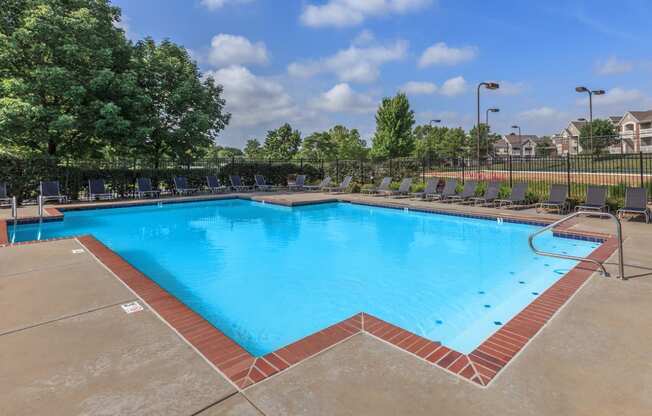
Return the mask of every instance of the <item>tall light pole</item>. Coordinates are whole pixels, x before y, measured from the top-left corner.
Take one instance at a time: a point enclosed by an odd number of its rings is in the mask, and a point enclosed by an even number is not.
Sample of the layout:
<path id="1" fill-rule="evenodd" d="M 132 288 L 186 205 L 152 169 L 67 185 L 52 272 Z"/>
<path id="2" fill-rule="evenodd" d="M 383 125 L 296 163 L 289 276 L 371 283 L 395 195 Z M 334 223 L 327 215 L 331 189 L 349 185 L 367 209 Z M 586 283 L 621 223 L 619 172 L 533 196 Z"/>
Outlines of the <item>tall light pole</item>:
<path id="1" fill-rule="evenodd" d="M 582 86 L 578 86 L 575 90 L 579 93 L 588 93 L 589 97 L 589 134 L 590 150 L 592 155 L 594 151 L 593 138 L 592 124 L 593 120 L 592 99 L 593 95 L 602 95 L 606 94 L 604 90 L 592 90 L 586 87 Z"/>
<path id="2" fill-rule="evenodd" d="M 522 140 L 521 127 L 518 125 L 512 125 L 511 128 L 514 129 L 518 129 L 519 137 L 519 146 L 521 153 L 521 157 L 523 153 L 522 144 Z"/>
<path id="3" fill-rule="evenodd" d="M 477 126 L 476 124 L 477 130 L 477 150 L 478 170 L 480 165 L 480 145 L 481 137 L 480 102 L 480 91 L 483 86 L 489 90 L 495 90 L 499 89 L 499 84 L 494 82 L 482 82 L 478 84 L 477 91 Z"/>
<path id="4" fill-rule="evenodd" d="M 486 114 L 485 125 L 487 126 L 487 130 L 489 127 L 489 114 L 490 112 L 495 113 L 500 112 L 500 109 L 498 108 L 489 108 L 486 110 Z"/>

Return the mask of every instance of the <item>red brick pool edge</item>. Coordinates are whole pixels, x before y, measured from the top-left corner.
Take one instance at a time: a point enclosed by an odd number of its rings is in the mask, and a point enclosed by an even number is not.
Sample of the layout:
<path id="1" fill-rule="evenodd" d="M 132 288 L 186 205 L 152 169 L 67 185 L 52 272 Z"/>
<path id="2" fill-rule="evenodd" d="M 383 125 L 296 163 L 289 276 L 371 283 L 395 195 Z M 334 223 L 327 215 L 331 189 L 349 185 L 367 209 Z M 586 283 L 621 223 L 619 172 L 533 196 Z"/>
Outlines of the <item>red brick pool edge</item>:
<path id="1" fill-rule="evenodd" d="M 141 298 L 222 373 L 241 389 L 262 381 L 361 332 L 365 332 L 436 366 L 480 386 L 487 386 L 581 287 L 596 269 L 597 265 L 587 262 L 581 262 L 469 354 L 463 354 L 437 342 L 431 341 L 366 313 L 362 312 L 262 357 L 254 357 L 234 341 L 107 247 L 91 236 L 82 236 L 77 240 Z M 610 237 L 589 256 L 594 259 L 604 261 L 617 249 L 617 239 Z"/>

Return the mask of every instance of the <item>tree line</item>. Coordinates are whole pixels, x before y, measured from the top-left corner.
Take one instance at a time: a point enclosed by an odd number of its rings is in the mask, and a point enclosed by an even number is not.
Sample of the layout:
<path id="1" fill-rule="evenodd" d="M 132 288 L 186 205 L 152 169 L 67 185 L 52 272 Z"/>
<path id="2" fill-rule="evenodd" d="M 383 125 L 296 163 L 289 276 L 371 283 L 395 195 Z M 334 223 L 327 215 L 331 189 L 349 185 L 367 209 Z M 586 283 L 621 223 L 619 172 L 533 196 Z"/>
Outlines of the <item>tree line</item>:
<path id="1" fill-rule="evenodd" d="M 358 130 L 337 125 L 326 131 L 315 132 L 303 138 L 300 132 L 287 123 L 276 129 L 268 131 L 263 141 L 256 139 L 248 139 L 243 150 L 232 148 L 219 148 L 216 155 L 223 157 L 245 157 L 255 159 L 303 159 L 308 160 L 385 159 L 407 157 L 442 159 L 469 157 L 476 144 L 476 128 L 472 129 L 468 134 L 461 127 L 453 128 L 428 125 L 416 125 L 415 115 L 405 94 L 400 92 L 393 97 L 383 98 L 376 113 L 376 130 L 371 139 L 371 147 L 361 136 Z M 499 137 L 488 130 L 487 126 L 481 125 L 481 134 L 483 138 L 481 145 L 484 154 Z"/>

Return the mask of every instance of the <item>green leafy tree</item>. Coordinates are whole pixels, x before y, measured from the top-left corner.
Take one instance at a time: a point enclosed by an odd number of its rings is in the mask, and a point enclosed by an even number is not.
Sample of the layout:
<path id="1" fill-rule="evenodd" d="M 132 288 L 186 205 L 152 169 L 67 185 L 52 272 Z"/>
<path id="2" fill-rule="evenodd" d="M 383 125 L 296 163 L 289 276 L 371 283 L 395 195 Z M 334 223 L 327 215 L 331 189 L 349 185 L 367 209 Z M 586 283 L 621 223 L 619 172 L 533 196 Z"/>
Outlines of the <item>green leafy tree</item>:
<path id="1" fill-rule="evenodd" d="M 265 141 L 264 148 L 265 156 L 271 159 L 288 160 L 293 158 L 299 150 L 301 143 L 301 133 L 297 130 L 293 130 L 290 124 L 286 123 L 277 129 L 268 131 Z"/>
<path id="2" fill-rule="evenodd" d="M 598 154 L 603 153 L 607 147 L 617 142 L 616 131 L 615 127 L 609 120 L 603 119 L 594 119 L 592 123 L 593 124 L 587 123 L 581 127 L 579 141 L 584 153 L 590 153 L 593 145 L 593 153 Z M 592 129 L 592 134 L 593 140 L 591 140 L 591 127 Z"/>
<path id="3" fill-rule="evenodd" d="M 404 93 L 399 93 L 392 98 L 384 98 L 376 114 L 376 130 L 373 140 L 371 152 L 374 157 L 382 159 L 409 156 L 414 151 L 414 139 L 412 129 L 415 123 L 414 112 L 410 109 L 410 105 L 407 97 Z"/>
<path id="4" fill-rule="evenodd" d="M 244 153 L 247 158 L 254 159 L 260 159 L 264 158 L 264 150 L 259 141 L 255 139 L 250 139 L 249 141 L 248 139 L 244 148 Z"/>
<path id="5" fill-rule="evenodd" d="M 332 160 L 338 158 L 337 149 L 337 144 L 329 132 L 316 132 L 306 137 L 303 141 L 298 157 L 309 160 Z"/>
<path id="6" fill-rule="evenodd" d="M 547 136 L 543 136 L 538 142 L 536 148 L 536 155 L 544 157 L 554 155 L 556 152 L 556 148 L 553 143 L 551 138 Z"/>
<path id="7" fill-rule="evenodd" d="M 118 148 L 129 145 L 143 137 L 147 132 L 140 110 L 147 101 L 138 88 L 135 75 L 131 69 L 131 46 L 120 29 L 113 24 L 120 20 L 120 11 L 106 0 L 3 0 L 0 10 L 0 143 L 4 146 L 11 146 L 54 155 L 78 157 L 99 156 L 99 150 L 106 146 Z"/>
<path id="8" fill-rule="evenodd" d="M 215 141 L 219 132 L 228 124 L 231 115 L 224 111 L 225 102 L 222 96 L 223 88 L 210 77 L 203 79 L 195 63 L 190 57 L 186 49 L 166 40 L 157 45 L 153 39 L 147 38 L 135 44 L 134 57 L 139 85 L 149 98 L 149 104 L 141 110 L 146 114 L 151 131 L 143 145 L 145 152 L 157 166 L 162 158 L 166 155 L 185 163 L 197 156 L 197 150 L 208 146 Z"/>
<path id="9" fill-rule="evenodd" d="M 500 136 L 491 132 L 490 128 L 486 124 L 481 124 L 480 129 L 480 134 L 481 138 L 480 145 L 480 157 L 484 158 L 493 153 L 493 146 L 500 138 Z M 474 159 L 477 157 L 477 126 L 474 126 L 470 131 L 468 135 L 467 149 L 465 157 L 470 157 Z"/>
<path id="10" fill-rule="evenodd" d="M 366 141 L 361 138 L 357 129 L 348 130 L 345 126 L 337 125 L 330 129 L 328 133 L 335 145 L 337 158 L 342 159 L 354 159 L 352 160 L 366 159 L 368 153 L 368 149 L 366 146 Z"/>
<path id="11" fill-rule="evenodd" d="M 441 141 L 437 142 L 436 151 L 439 157 L 446 159 L 455 159 L 464 157 L 468 151 L 468 137 L 462 128 L 454 128 L 450 129 L 447 129 Z"/>
<path id="12" fill-rule="evenodd" d="M 414 129 L 415 145 L 414 155 L 418 158 L 428 158 L 433 159 L 440 158 L 439 152 L 441 147 L 440 143 L 444 140 L 448 128 L 428 125 L 419 125 Z"/>

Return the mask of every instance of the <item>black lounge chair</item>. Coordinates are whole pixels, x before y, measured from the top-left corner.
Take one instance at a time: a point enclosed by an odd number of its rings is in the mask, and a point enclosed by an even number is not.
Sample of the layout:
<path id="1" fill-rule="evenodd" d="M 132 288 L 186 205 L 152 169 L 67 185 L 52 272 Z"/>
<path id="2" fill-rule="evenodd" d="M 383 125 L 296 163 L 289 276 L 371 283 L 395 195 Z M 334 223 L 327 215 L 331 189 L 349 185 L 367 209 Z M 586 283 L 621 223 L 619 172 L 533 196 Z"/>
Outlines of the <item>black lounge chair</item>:
<path id="1" fill-rule="evenodd" d="M 544 202 L 538 203 L 536 209 L 538 213 L 540 209 L 548 210 L 549 209 L 555 209 L 561 214 L 566 213 L 569 207 L 567 199 L 568 189 L 566 185 L 560 184 L 552 184 L 550 190 L 550 194 L 548 200 Z"/>
<path id="2" fill-rule="evenodd" d="M 103 179 L 92 179 L 88 181 L 88 196 L 89 200 L 114 199 L 115 197 L 114 193 L 106 191 L 105 183 Z"/>
<path id="3" fill-rule="evenodd" d="M 353 177 L 351 176 L 346 176 L 342 182 L 338 185 L 325 187 L 325 188 L 328 192 L 341 193 L 345 193 L 349 187 L 351 183 Z"/>
<path id="4" fill-rule="evenodd" d="M 606 203 L 607 195 L 607 187 L 603 186 L 588 186 L 587 191 L 587 197 L 585 203 L 576 206 L 574 211 L 591 211 L 606 212 L 608 211 L 608 207 Z"/>
<path id="5" fill-rule="evenodd" d="M 151 179 L 149 178 L 137 178 L 135 196 L 138 198 L 149 197 L 147 196 L 160 197 L 160 190 L 153 189 Z"/>
<path id="6" fill-rule="evenodd" d="M 198 188 L 190 188 L 187 181 L 187 178 L 183 176 L 177 176 L 173 178 L 173 182 L 175 189 L 175 194 L 185 195 L 189 195 L 198 191 Z"/>
<path id="7" fill-rule="evenodd" d="M 265 178 L 261 175 L 255 175 L 254 180 L 255 178 L 255 189 L 263 191 L 275 191 L 283 188 L 284 187 L 272 185 L 267 183 Z"/>
<path id="8" fill-rule="evenodd" d="M 488 183 L 488 184 L 483 196 L 478 196 L 470 198 L 469 197 L 469 201 L 476 205 L 480 203 L 485 204 L 493 203 L 498 197 L 500 192 L 501 185 L 501 181 L 492 181 Z"/>
<path id="9" fill-rule="evenodd" d="M 442 198 L 442 201 L 447 202 L 463 202 L 475 196 L 478 186 L 478 181 L 474 180 L 470 180 L 465 182 L 464 186 L 461 193 L 448 196 Z"/>
<path id="10" fill-rule="evenodd" d="M 294 183 L 288 185 L 288 189 L 291 191 L 300 191 L 304 190 L 305 184 L 306 175 L 297 175 Z"/>
<path id="11" fill-rule="evenodd" d="M 506 199 L 498 199 L 495 201 L 501 209 L 503 207 L 508 207 L 520 205 L 524 204 L 526 200 L 526 195 L 528 187 L 528 183 L 518 183 L 513 186 L 510 196 Z"/>
<path id="12" fill-rule="evenodd" d="M 647 203 L 648 202 L 647 195 L 647 188 L 626 188 L 625 204 L 624 207 L 618 210 L 617 214 L 619 218 L 623 219 L 626 214 L 643 215 L 647 224 L 650 222 L 651 213 Z"/>
<path id="13" fill-rule="evenodd" d="M 385 193 L 391 192 L 390 186 L 391 184 L 392 178 L 390 177 L 384 177 L 378 186 L 363 190 L 362 193 L 373 195 L 381 195 Z"/>
<path id="14" fill-rule="evenodd" d="M 245 192 L 249 191 L 253 189 L 251 186 L 248 186 L 243 184 L 240 176 L 238 175 L 230 175 L 229 178 L 231 183 L 231 187 L 234 191 L 239 192 Z"/>
<path id="15" fill-rule="evenodd" d="M 399 186 L 398 190 L 391 190 L 388 196 L 394 198 L 401 198 L 408 197 L 410 192 L 411 187 L 413 180 L 413 178 L 404 178 L 401 182 Z"/>
<path id="16" fill-rule="evenodd" d="M 458 181 L 455 179 L 446 179 L 444 187 L 441 193 L 438 193 L 431 196 L 427 199 L 434 200 L 443 200 L 456 194 L 456 192 Z"/>
<path id="17" fill-rule="evenodd" d="M 42 202 L 44 203 L 48 201 L 54 200 L 60 203 L 68 203 L 68 197 L 61 194 L 60 190 L 60 186 L 58 181 L 40 181 L 40 197 Z"/>
<path id="18" fill-rule="evenodd" d="M 0 183 L 0 204 L 11 204 L 12 199 L 8 196 L 6 183 Z"/>
<path id="19" fill-rule="evenodd" d="M 207 185 L 207 189 L 212 193 L 219 193 L 228 191 L 228 187 L 222 185 L 217 177 L 213 175 L 209 175 L 207 176 L 206 177 Z"/>
<path id="20" fill-rule="evenodd" d="M 439 182 L 440 182 L 439 178 L 430 178 L 426 183 L 424 190 L 420 192 L 410 193 L 409 195 L 414 198 L 425 199 L 433 195 L 437 194 L 437 190 Z"/>

